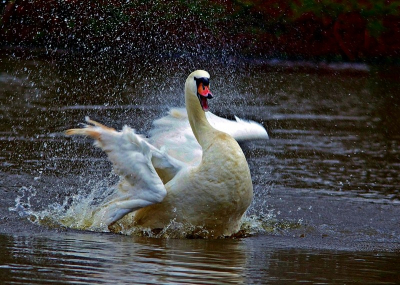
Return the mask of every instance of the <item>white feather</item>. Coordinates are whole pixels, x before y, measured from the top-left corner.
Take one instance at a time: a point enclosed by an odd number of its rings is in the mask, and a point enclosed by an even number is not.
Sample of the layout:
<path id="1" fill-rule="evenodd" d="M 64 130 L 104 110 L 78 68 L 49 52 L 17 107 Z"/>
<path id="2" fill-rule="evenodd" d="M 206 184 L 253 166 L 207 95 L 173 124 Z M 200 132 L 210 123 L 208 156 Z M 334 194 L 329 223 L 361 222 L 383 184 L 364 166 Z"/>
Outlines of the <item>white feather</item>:
<path id="1" fill-rule="evenodd" d="M 172 108 L 168 115 L 153 122 L 153 128 L 150 132 L 149 142 L 156 147 L 161 147 L 165 148 L 165 152 L 169 155 L 179 160 L 194 166 L 200 162 L 202 155 L 202 149 L 195 138 L 189 123 L 186 108 Z M 233 121 L 219 117 L 210 112 L 206 112 L 206 117 L 210 124 L 216 129 L 229 134 L 238 141 L 257 139 L 268 139 L 268 133 L 261 125 L 253 121 L 249 121 L 243 120 L 235 116 L 236 121 Z"/>
<path id="2" fill-rule="evenodd" d="M 127 126 L 124 126 L 121 133 L 90 120 L 87 116 L 86 121 L 95 125 L 87 125 L 82 129 L 77 129 L 75 134 L 96 135 L 96 139 L 94 145 L 104 150 L 113 165 L 114 172 L 122 177 L 119 185 L 118 192 L 114 193 L 113 197 L 95 213 L 92 227 L 108 225 L 118 220 L 128 213 L 155 203 L 161 202 L 166 195 L 166 190 L 152 163 L 152 154 L 151 147 L 143 137 L 135 133 L 135 131 Z M 72 130 L 72 135 L 76 130 Z"/>
<path id="3" fill-rule="evenodd" d="M 114 172 L 121 176 L 118 189 L 107 202 L 94 213 L 92 228 L 108 226 L 130 212 L 135 211 L 135 223 L 153 228 L 163 227 L 173 219 L 205 227 L 215 236 L 232 234 L 237 231 L 240 220 L 244 212 L 250 204 L 253 193 L 250 172 L 243 153 L 235 140 L 258 139 L 268 139 L 268 134 L 260 124 L 250 121 L 245 121 L 236 117 L 236 121 L 231 121 L 202 110 L 196 96 L 197 88 L 194 78 L 210 77 L 206 71 L 194 71 L 187 79 L 185 85 L 185 99 L 189 115 L 185 109 L 171 109 L 168 115 L 154 122 L 148 139 L 136 134 L 134 130 L 125 125 L 120 132 L 85 118 L 90 124 L 81 129 L 67 130 L 66 135 L 86 135 L 95 139 L 95 145 L 104 150 L 113 164 Z M 189 119 L 194 127 L 193 131 L 190 126 Z M 195 131 L 199 143 L 194 136 Z"/>

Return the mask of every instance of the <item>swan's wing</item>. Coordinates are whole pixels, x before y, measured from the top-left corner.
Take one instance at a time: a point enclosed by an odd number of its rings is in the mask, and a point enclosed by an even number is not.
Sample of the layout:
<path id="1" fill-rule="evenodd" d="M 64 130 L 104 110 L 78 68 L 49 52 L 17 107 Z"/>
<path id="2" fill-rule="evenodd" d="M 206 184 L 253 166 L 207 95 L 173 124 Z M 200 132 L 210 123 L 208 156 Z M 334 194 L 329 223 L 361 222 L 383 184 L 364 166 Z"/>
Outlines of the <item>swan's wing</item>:
<path id="1" fill-rule="evenodd" d="M 202 149 L 195 138 L 190 126 L 187 115 L 186 109 L 182 108 L 175 108 L 170 110 L 169 114 L 166 116 L 154 121 L 153 126 L 149 133 L 150 137 L 149 142 L 156 147 L 162 148 L 164 152 L 178 160 L 186 163 L 190 165 L 196 165 L 201 161 L 202 153 Z"/>
<path id="2" fill-rule="evenodd" d="M 166 154 L 192 165 L 201 162 L 202 150 L 194 136 L 189 123 L 186 109 L 182 108 L 175 108 L 170 110 L 168 115 L 153 122 L 153 128 L 150 132 L 150 142 L 155 146 L 160 148 L 164 146 Z M 246 121 L 235 117 L 236 121 L 229 120 L 216 116 L 210 112 L 206 112 L 206 116 L 208 120 L 213 127 L 230 135 L 238 141 L 254 139 L 268 139 L 268 134 L 263 126 L 253 121 Z"/>
<path id="3" fill-rule="evenodd" d="M 235 116 L 236 121 L 234 121 L 219 117 L 208 111 L 206 114 L 207 119 L 211 125 L 215 128 L 228 134 L 232 136 L 235 140 L 240 141 L 258 139 L 268 139 L 269 137 L 267 132 L 264 127 L 260 124 L 256 122 L 249 120 L 243 120 Z"/>
<path id="4" fill-rule="evenodd" d="M 117 193 L 95 214 L 94 221 L 94 226 L 109 225 L 118 220 L 128 213 L 150 205 L 161 202 L 165 197 L 167 192 L 163 183 L 156 171 L 152 163 L 152 155 L 155 151 L 156 155 L 160 156 L 159 160 L 166 163 L 162 158 L 162 153 L 157 150 L 148 143 L 141 136 L 137 134 L 129 127 L 125 126 L 121 132 L 111 129 L 87 118 L 85 120 L 93 125 L 86 125 L 81 129 L 71 129 L 66 131 L 66 135 L 82 135 L 89 136 L 95 139 L 95 145 L 104 150 L 107 154 L 109 159 L 113 164 L 114 171 L 122 177 Z"/>

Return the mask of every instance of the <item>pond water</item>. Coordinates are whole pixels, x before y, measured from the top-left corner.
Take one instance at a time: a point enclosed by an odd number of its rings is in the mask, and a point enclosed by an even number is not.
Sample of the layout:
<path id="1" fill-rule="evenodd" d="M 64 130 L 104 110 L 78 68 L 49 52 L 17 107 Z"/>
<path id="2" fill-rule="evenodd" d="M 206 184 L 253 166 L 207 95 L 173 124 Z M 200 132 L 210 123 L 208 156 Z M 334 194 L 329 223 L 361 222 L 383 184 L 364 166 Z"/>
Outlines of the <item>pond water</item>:
<path id="1" fill-rule="evenodd" d="M 144 61 L 59 59 L 52 61 L 30 60 L 4 56 L 0 61 L 0 193 L 2 200 L 0 208 L 0 283 L 11 284 L 29 283 L 33 284 L 62 283 L 86 284 L 115 282 L 121 284 L 135 283 L 246 284 L 269 283 L 284 284 L 297 282 L 325 284 L 330 283 L 399 284 L 400 241 L 400 131 L 398 67 L 374 67 L 362 65 L 296 63 L 272 61 L 266 62 L 243 62 L 202 59 L 198 61 L 178 59 Z M 210 111 L 227 118 L 239 117 L 260 122 L 269 132 L 270 140 L 251 141 L 241 144 L 251 169 L 255 195 L 246 220 L 249 237 L 236 239 L 204 240 L 153 238 L 73 230 L 55 222 L 37 223 L 32 213 L 56 213 L 55 209 L 66 208 L 78 197 L 85 197 L 94 189 L 105 189 L 117 181 L 105 156 L 89 139 L 64 137 L 63 130 L 77 126 L 87 116 L 118 129 L 127 124 L 146 135 L 153 120 L 166 114 L 170 107 L 184 106 L 183 86 L 188 73 L 199 68 L 210 71 L 212 88 L 215 98 L 210 103 Z"/>

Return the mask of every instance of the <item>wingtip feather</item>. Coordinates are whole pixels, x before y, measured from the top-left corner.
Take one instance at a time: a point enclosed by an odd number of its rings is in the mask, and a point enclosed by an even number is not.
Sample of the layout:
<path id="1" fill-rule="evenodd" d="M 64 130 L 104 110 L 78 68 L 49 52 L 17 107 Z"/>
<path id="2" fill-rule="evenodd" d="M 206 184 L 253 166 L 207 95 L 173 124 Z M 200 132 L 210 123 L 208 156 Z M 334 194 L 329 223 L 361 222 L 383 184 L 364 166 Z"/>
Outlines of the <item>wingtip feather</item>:
<path id="1" fill-rule="evenodd" d="M 85 120 L 86 122 L 91 124 L 97 127 L 99 127 L 106 130 L 111 131 L 115 131 L 115 129 L 113 128 L 108 127 L 96 121 L 92 120 L 87 116 L 86 115 Z"/>
<path id="2" fill-rule="evenodd" d="M 67 136 L 78 135 L 88 136 L 94 139 L 99 140 L 101 135 L 100 132 L 97 131 L 93 129 L 87 128 L 79 129 L 70 129 L 66 131 L 65 132 L 65 133 Z"/>
<path id="3" fill-rule="evenodd" d="M 65 135 L 67 136 L 78 135 L 88 136 L 94 139 L 99 140 L 101 136 L 101 132 L 102 130 L 109 131 L 115 131 L 115 129 L 106 126 L 93 120 L 91 120 L 87 115 L 84 120 L 91 125 L 84 124 L 84 127 L 80 129 L 69 129 L 65 131 Z"/>

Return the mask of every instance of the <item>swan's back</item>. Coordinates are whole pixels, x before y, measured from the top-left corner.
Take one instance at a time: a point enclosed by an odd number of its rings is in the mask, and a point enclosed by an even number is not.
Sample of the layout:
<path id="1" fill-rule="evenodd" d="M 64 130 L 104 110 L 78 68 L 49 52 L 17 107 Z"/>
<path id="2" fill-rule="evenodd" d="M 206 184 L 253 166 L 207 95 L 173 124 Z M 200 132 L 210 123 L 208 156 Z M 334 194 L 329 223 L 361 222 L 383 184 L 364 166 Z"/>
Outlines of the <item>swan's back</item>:
<path id="1" fill-rule="evenodd" d="M 172 220 L 188 226 L 194 225 L 203 229 L 209 233 L 208 237 L 215 237 L 229 235 L 236 232 L 240 229 L 240 221 L 243 214 L 250 204 L 252 199 L 253 193 L 252 183 L 249 169 L 244 155 L 238 143 L 229 135 L 214 129 L 210 134 L 208 144 L 205 148 L 201 162 L 198 166 L 188 168 L 165 185 L 168 193 L 163 202 L 138 210 L 135 215 L 135 224 L 143 227 L 162 228 Z"/>

